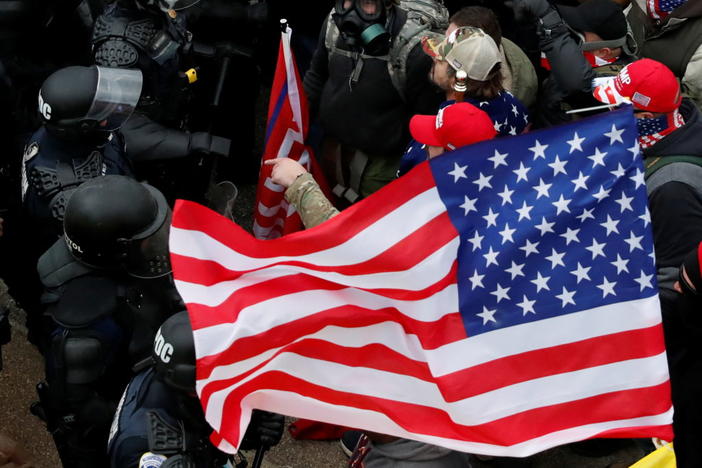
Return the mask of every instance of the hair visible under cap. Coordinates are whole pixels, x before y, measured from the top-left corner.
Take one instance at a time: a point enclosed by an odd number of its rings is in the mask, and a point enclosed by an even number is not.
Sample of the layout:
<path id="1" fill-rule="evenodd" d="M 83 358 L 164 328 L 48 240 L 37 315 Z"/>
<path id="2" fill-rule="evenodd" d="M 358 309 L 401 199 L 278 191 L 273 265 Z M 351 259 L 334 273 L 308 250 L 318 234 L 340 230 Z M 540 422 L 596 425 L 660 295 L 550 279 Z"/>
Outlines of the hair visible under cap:
<path id="1" fill-rule="evenodd" d="M 492 69 L 485 81 L 480 81 L 469 78 L 466 79 L 466 87 L 465 96 L 476 99 L 485 100 L 489 100 L 498 96 L 504 89 L 501 70 L 501 63 L 497 63 Z M 456 80 L 456 70 L 450 66 L 448 68 L 448 74 L 449 78 Z"/>
<path id="2" fill-rule="evenodd" d="M 478 6 L 469 6 L 460 9 L 450 17 L 449 22 L 454 24 L 459 27 L 470 26 L 479 28 L 491 37 L 499 48 L 500 47 L 502 37 L 501 28 L 497 17 L 493 11 L 487 8 Z"/>

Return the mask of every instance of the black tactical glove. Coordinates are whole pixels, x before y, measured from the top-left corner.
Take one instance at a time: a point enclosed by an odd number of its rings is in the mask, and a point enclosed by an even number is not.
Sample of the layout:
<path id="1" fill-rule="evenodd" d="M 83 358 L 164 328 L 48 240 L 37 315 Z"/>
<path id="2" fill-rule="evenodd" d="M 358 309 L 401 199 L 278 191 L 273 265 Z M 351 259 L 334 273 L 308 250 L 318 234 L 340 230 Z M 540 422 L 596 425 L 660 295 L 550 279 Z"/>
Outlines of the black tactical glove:
<path id="1" fill-rule="evenodd" d="M 213 154 L 228 157 L 231 143 L 229 139 L 212 135 L 206 132 L 196 132 L 191 134 L 190 135 L 190 152 L 194 153 Z"/>
<path id="2" fill-rule="evenodd" d="M 548 0 L 514 0 L 513 6 L 514 10 L 515 18 L 518 22 L 525 22 L 534 17 L 539 18 L 544 17 L 547 13 L 553 9 L 553 8 Z"/>
<path id="3" fill-rule="evenodd" d="M 283 433 L 285 421 L 284 416 L 277 414 L 260 410 L 254 410 L 248 427 L 241 445 L 241 449 L 248 450 L 260 447 L 258 446 L 270 447 L 279 443 Z"/>

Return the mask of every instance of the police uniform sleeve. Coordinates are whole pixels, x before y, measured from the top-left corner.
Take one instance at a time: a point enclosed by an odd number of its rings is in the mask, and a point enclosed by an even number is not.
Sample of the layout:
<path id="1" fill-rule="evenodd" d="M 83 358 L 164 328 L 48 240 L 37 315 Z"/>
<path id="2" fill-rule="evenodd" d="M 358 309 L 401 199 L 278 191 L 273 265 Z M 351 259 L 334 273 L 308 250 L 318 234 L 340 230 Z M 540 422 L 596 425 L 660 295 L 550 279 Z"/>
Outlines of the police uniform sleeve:
<path id="1" fill-rule="evenodd" d="M 406 87 L 405 94 L 411 115 L 418 114 L 435 114 L 438 107 L 443 100 L 441 92 L 429 79 L 429 75 L 432 64 L 432 59 L 424 52 L 420 43 L 415 46 L 410 52 L 407 59 L 407 68 Z"/>
<path id="2" fill-rule="evenodd" d="M 328 20 L 325 20 L 321 29 L 316 50 L 313 55 L 310 67 L 306 73 L 303 80 L 303 87 L 307 97 L 310 106 L 311 114 L 315 115 L 319 106 L 322 90 L 328 78 L 329 73 L 328 66 L 328 53 L 325 42 Z"/>
<path id="3" fill-rule="evenodd" d="M 339 212 L 324 195 L 319 186 L 310 173 L 304 173 L 295 180 L 285 192 L 285 199 L 296 208 L 306 228 L 311 228 L 318 225 L 339 213 Z"/>

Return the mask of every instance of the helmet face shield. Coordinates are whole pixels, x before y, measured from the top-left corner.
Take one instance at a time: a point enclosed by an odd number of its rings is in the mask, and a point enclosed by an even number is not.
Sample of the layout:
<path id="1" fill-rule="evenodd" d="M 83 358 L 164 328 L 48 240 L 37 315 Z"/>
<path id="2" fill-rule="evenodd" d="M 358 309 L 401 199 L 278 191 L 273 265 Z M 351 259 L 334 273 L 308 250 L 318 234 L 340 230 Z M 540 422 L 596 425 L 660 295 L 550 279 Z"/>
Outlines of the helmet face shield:
<path id="1" fill-rule="evenodd" d="M 136 106 L 141 94 L 143 79 L 141 71 L 132 69 L 124 69 L 101 67 L 96 67 L 98 71 L 98 84 L 91 106 L 85 118 L 99 122 L 99 129 L 110 131 L 118 129 L 130 117 Z"/>
<path id="2" fill-rule="evenodd" d="M 171 272 L 170 256 L 168 245 L 169 233 L 172 213 L 163 195 L 151 186 L 146 185 L 158 203 L 158 214 L 151 226 L 131 240 L 127 255 L 125 267 L 130 276 L 147 279 L 161 277 L 167 275 Z"/>

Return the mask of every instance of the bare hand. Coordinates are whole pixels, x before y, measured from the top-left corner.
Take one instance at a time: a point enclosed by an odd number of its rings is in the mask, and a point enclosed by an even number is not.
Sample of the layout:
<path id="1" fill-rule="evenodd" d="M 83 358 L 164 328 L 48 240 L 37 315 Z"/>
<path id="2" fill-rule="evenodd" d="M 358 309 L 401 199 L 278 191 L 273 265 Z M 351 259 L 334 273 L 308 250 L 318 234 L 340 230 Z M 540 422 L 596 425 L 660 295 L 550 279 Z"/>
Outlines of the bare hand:
<path id="1" fill-rule="evenodd" d="M 264 164 L 273 166 L 271 175 L 271 179 L 273 182 L 286 188 L 290 187 L 297 177 L 307 172 L 307 170 L 298 162 L 289 158 L 278 158 L 264 161 Z"/>

